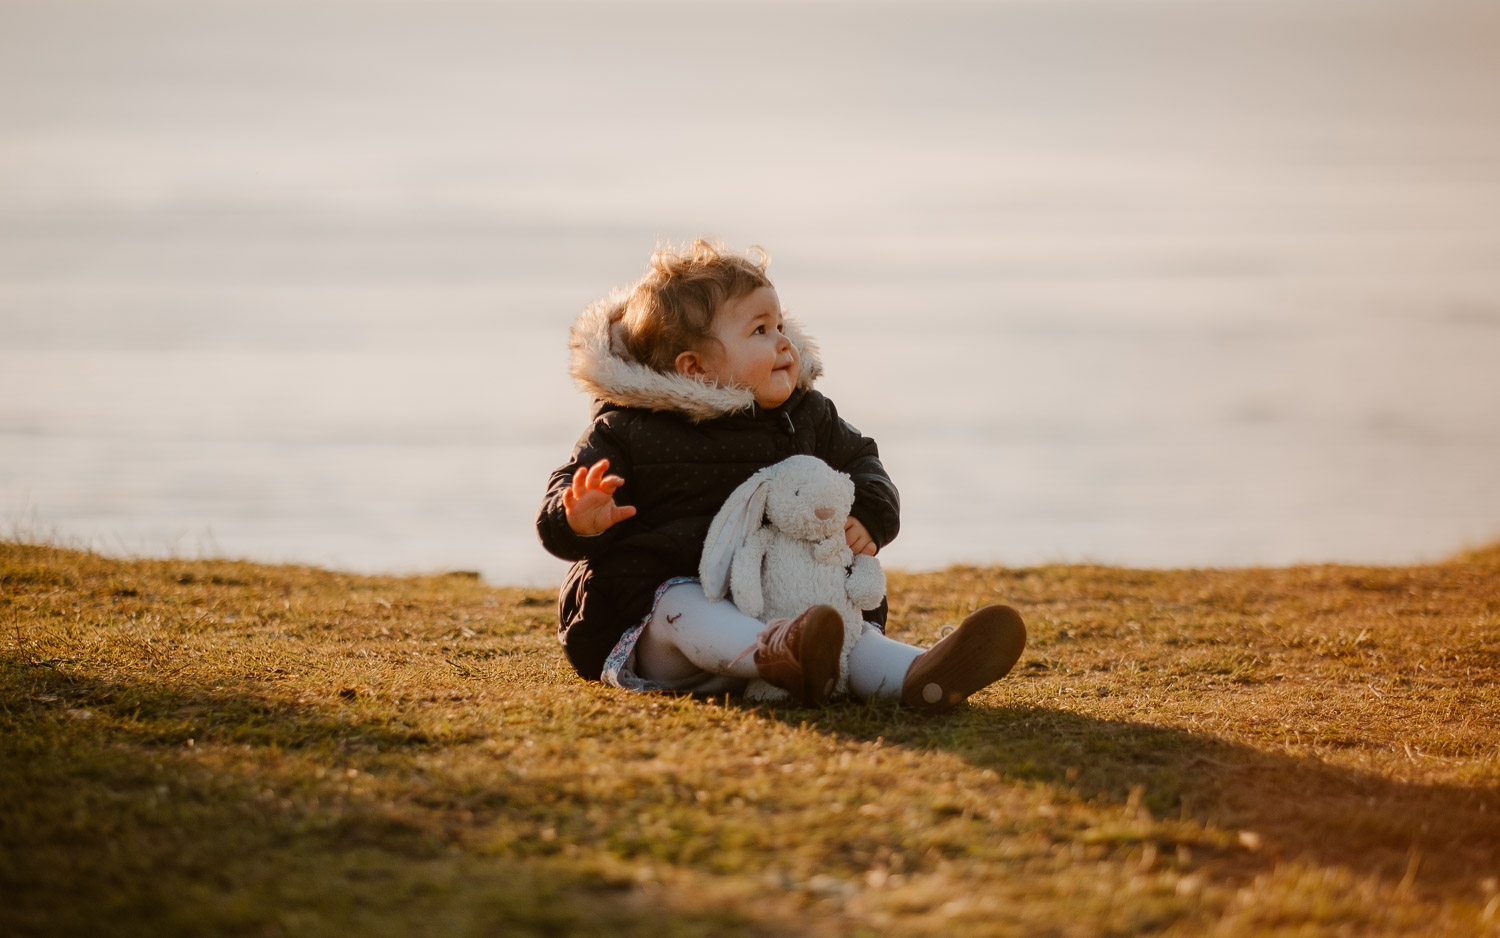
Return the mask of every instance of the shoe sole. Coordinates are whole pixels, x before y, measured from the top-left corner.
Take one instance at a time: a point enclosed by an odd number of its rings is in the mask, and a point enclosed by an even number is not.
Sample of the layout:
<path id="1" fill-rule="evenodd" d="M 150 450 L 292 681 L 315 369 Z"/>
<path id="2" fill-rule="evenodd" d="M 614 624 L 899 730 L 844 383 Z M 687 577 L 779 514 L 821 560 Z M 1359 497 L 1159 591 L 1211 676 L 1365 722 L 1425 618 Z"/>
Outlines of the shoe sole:
<path id="1" fill-rule="evenodd" d="M 978 610 L 963 621 L 960 626 L 938 643 L 913 665 L 913 671 L 903 683 L 902 704 L 930 713 L 941 713 L 955 708 L 975 692 L 1004 677 L 1014 667 L 1024 649 L 1027 637 L 1024 622 L 1017 611 L 1009 606 L 993 605 Z"/>
<path id="2" fill-rule="evenodd" d="M 810 608 L 805 614 L 799 650 L 803 686 L 800 703 L 806 706 L 816 706 L 825 703 L 829 698 L 837 681 L 844 637 L 844 625 L 841 615 L 831 606 L 821 605 Z"/>

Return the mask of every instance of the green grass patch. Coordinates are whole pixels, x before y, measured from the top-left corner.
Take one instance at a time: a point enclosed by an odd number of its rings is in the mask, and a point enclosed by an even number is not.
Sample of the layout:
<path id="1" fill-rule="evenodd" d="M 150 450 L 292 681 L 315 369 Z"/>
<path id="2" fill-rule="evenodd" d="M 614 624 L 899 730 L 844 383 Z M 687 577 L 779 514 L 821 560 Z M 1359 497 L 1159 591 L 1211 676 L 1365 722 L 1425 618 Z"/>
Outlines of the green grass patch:
<path id="1" fill-rule="evenodd" d="M 889 704 L 840 702 L 818 711 L 619 692 L 575 679 L 556 645 L 553 597 L 545 591 L 490 587 L 470 574 L 399 579 L 230 562 L 120 560 L 42 545 L 0 541 L 0 935 L 1025 935 L 1500 934 L 1500 547 L 1421 567 L 1149 571 L 1077 566 L 890 574 L 893 635 L 924 643 L 978 604 L 1005 600 L 1025 614 L 1033 640 L 1015 673 L 955 714 L 930 719 Z"/>

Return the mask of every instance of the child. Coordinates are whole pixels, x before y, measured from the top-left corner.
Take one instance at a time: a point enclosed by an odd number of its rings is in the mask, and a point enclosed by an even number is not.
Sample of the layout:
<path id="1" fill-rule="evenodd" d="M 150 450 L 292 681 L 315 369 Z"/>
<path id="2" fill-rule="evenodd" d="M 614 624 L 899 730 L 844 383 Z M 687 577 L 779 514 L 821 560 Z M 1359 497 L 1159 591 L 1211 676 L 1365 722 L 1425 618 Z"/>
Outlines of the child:
<path id="1" fill-rule="evenodd" d="M 822 704 L 836 679 L 844 626 L 835 610 L 816 605 L 795 619 L 759 623 L 725 601 L 709 602 L 696 578 L 709 523 L 731 492 L 754 472 L 796 454 L 812 454 L 853 478 L 857 493 L 845 534 L 853 552 L 872 555 L 897 535 L 899 494 L 882 466 L 875 443 L 841 420 L 832 402 L 811 387 L 823 371 L 816 346 L 784 313 L 766 272 L 767 256 L 744 257 L 699 239 L 687 251 L 658 250 L 642 280 L 585 308 L 571 333 L 572 376 L 594 398 L 594 417 L 566 465 L 553 472 L 536 524 L 547 550 L 574 563 L 559 596 L 560 635 L 570 661 L 580 675 L 629 689 L 735 693 L 756 676 L 788 691 L 799 704 Z M 881 603 L 849 655 L 850 688 L 858 698 L 892 697 L 931 713 L 949 709 L 1009 671 L 1025 646 L 1025 625 L 1009 606 L 985 606 L 927 651 L 889 639 L 882 630 L 887 608 Z"/>

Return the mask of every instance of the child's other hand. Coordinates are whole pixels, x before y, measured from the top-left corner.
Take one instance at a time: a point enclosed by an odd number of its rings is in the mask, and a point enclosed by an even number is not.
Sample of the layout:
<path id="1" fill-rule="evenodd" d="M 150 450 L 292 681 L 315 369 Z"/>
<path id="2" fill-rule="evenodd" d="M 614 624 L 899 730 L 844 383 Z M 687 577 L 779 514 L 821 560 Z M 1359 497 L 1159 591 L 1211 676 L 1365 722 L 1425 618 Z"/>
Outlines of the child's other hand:
<path id="1" fill-rule="evenodd" d="M 878 547 L 863 524 L 851 515 L 847 519 L 845 527 L 846 541 L 852 552 L 856 555 L 862 554 L 872 556 L 876 554 Z"/>
<path id="2" fill-rule="evenodd" d="M 604 458 L 590 467 L 580 467 L 574 474 L 571 486 L 563 492 L 563 503 L 568 524 L 576 534 L 587 536 L 601 533 L 617 523 L 635 515 L 637 510 L 634 506 L 617 506 L 612 495 L 625 481 L 619 476 L 605 476 L 610 462 Z"/>

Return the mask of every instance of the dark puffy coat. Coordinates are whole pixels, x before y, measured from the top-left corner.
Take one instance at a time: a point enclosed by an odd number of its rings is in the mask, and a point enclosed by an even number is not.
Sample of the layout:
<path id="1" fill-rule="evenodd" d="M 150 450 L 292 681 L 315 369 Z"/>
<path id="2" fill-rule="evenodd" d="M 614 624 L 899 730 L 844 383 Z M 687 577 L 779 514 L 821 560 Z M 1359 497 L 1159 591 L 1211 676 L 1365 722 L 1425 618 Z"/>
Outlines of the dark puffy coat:
<path id="1" fill-rule="evenodd" d="M 899 527 L 899 495 L 880 462 L 876 444 L 840 418 L 832 402 L 810 387 L 821 371 L 815 346 L 790 322 L 788 332 L 803 358 L 799 387 L 782 407 L 764 411 L 741 389 L 713 387 L 681 376 L 660 374 L 630 361 L 616 335 L 624 296 L 618 292 L 586 309 L 572 335 L 574 378 L 595 397 L 595 416 L 567 463 L 552 474 L 536 525 L 543 544 L 555 556 L 574 561 L 559 595 L 559 633 L 571 663 L 583 677 L 598 680 L 606 657 L 623 633 L 649 614 L 657 587 L 673 576 L 697 576 L 703 542 L 712 519 L 731 492 L 754 472 L 796 454 L 815 455 L 852 477 L 857 488 L 853 512 L 882 548 L 895 537 Z M 614 495 L 618 504 L 635 506 L 638 514 L 593 537 L 578 536 L 568 526 L 561 501 L 576 469 L 606 458 L 625 482 Z M 870 619 L 884 624 L 884 605 Z"/>

